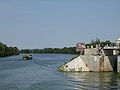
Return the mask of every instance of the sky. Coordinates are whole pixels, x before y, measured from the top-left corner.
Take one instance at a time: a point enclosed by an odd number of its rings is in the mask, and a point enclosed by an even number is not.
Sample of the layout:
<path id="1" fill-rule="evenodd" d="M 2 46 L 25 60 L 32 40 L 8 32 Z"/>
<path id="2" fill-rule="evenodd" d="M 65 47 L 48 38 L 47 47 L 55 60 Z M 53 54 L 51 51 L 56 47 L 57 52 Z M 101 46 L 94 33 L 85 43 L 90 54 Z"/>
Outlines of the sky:
<path id="1" fill-rule="evenodd" d="M 15 46 L 19 48 L 20 49 L 30 49 L 51 48 L 57 48 L 70 47 L 75 46 L 77 42 L 90 43 L 92 39 L 93 40 L 97 38 L 98 38 L 102 41 L 107 40 L 114 42 L 116 38 L 120 36 L 120 0 L 0 0 L 0 42 L 1 42 L 9 46 Z"/>

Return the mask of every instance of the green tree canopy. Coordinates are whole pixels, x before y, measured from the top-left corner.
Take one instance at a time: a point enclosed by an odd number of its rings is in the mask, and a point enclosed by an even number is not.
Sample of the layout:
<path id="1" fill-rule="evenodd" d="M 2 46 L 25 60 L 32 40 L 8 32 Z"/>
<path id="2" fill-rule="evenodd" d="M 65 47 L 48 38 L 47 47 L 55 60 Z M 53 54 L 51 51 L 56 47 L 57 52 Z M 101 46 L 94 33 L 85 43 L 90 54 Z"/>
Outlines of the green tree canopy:
<path id="1" fill-rule="evenodd" d="M 16 47 L 9 47 L 6 45 L 0 42 L 0 57 L 9 56 L 14 55 L 18 55 L 19 53 L 19 49 Z"/>

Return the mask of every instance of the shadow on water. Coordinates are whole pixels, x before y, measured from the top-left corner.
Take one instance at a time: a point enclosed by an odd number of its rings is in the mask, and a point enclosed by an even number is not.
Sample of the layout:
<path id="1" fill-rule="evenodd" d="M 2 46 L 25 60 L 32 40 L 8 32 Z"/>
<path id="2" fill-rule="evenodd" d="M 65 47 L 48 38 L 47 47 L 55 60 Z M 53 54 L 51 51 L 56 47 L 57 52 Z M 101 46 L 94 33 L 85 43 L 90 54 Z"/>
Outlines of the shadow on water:
<path id="1" fill-rule="evenodd" d="M 111 80 L 110 78 L 111 82 L 109 82 L 109 86 L 107 87 L 112 88 L 112 90 L 118 90 L 119 89 L 120 90 L 120 76 L 119 78 L 118 74 L 114 73 L 111 75 Z"/>

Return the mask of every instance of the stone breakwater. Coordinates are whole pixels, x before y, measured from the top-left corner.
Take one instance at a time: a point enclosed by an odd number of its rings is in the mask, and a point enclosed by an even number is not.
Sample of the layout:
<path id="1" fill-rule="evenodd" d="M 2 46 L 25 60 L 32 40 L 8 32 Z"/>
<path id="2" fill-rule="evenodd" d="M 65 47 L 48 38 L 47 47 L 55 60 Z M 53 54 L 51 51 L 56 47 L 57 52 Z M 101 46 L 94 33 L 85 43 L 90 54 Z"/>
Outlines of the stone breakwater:
<path id="1" fill-rule="evenodd" d="M 63 71 L 103 71 L 101 72 L 108 71 L 116 71 L 117 67 L 117 56 L 112 54 L 113 50 L 107 50 L 101 49 L 100 53 L 98 55 L 99 48 L 92 48 L 90 49 L 85 49 L 85 54 L 83 55 L 81 55 L 75 58 L 71 61 L 67 63 L 66 63 L 63 65 L 59 67 L 58 66 L 58 70 Z"/>
<path id="2" fill-rule="evenodd" d="M 81 59 L 79 55 L 78 57 L 74 59 L 66 64 L 63 65 L 58 68 L 59 70 L 64 71 L 90 71 L 90 70 L 86 65 L 82 59 Z"/>

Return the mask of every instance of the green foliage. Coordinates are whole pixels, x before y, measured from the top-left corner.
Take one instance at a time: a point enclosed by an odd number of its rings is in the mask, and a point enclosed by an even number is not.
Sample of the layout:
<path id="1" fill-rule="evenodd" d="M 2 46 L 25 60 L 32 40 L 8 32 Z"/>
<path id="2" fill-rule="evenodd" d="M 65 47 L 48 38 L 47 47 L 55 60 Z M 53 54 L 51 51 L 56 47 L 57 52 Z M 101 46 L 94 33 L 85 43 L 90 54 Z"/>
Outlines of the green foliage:
<path id="1" fill-rule="evenodd" d="M 26 49 L 19 51 L 22 53 L 55 53 L 68 54 L 77 54 L 79 52 L 76 52 L 76 47 L 66 47 L 62 48 L 50 48 L 38 49 L 30 50 L 31 49 Z"/>
<path id="2" fill-rule="evenodd" d="M 65 47 L 63 48 L 50 48 L 38 49 L 34 49 L 32 50 L 28 49 L 24 49 L 19 52 L 23 53 L 56 53 L 69 54 L 80 54 L 80 52 L 76 52 L 76 47 Z M 93 47 L 96 47 L 96 45 L 100 44 L 101 46 L 110 45 L 108 46 L 112 45 L 112 46 L 116 45 L 108 40 L 104 41 L 100 41 L 100 40 L 101 39 L 97 38 L 94 40 L 90 40 L 92 41 L 88 44 L 86 44 L 86 48 L 87 46 L 91 47 L 89 46 L 93 45 Z"/>
<path id="3" fill-rule="evenodd" d="M 100 41 L 100 39 L 96 38 L 96 40 L 91 40 L 91 43 L 90 44 L 86 44 L 86 46 L 90 46 L 93 45 L 93 47 L 97 47 L 95 46 L 99 44 L 102 46 L 106 46 L 105 45 L 111 46 L 109 45 L 114 46 L 115 44 L 116 43 L 112 43 L 112 42 L 108 40 L 104 41 Z"/>
<path id="4" fill-rule="evenodd" d="M 9 47 L 6 45 L 0 42 L 0 57 L 2 57 L 14 55 L 18 55 L 19 53 L 19 51 L 17 47 Z"/>

